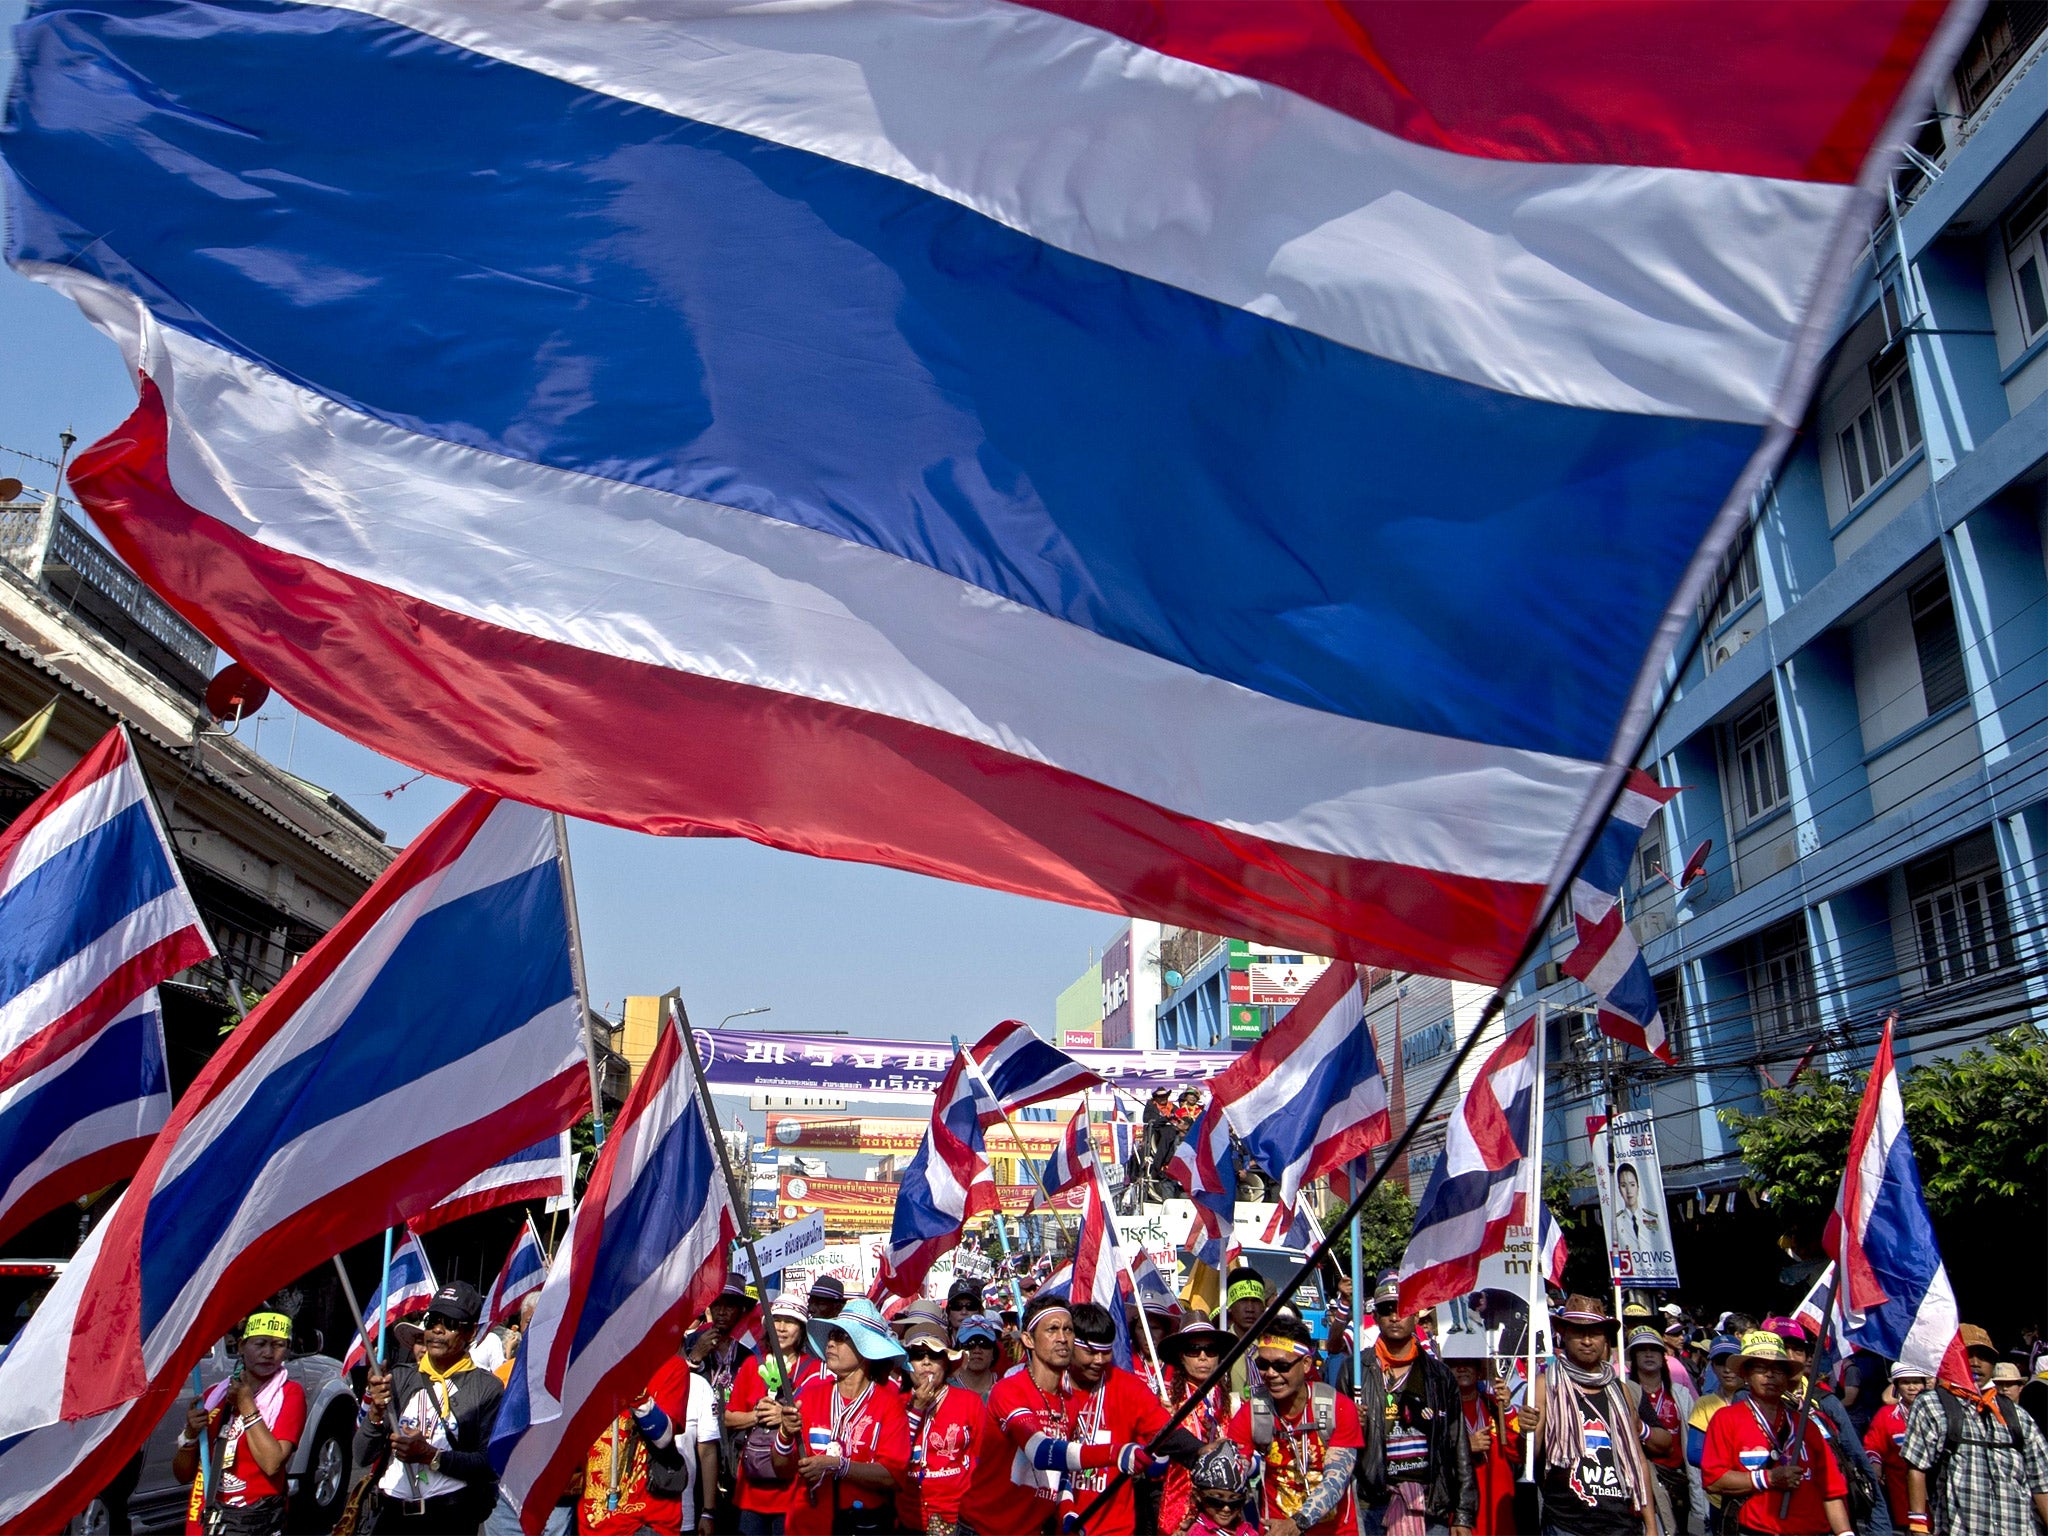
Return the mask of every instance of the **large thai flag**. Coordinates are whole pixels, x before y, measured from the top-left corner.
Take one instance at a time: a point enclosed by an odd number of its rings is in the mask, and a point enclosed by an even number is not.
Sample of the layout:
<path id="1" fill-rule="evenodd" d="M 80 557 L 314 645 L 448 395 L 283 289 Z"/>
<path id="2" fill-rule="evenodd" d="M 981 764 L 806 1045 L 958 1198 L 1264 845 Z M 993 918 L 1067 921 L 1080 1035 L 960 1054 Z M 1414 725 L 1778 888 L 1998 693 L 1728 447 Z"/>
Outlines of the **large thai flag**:
<path id="1" fill-rule="evenodd" d="M 1219 1106 L 1213 1100 L 1193 1127 L 1182 1138 L 1166 1168 L 1167 1175 L 1181 1185 L 1194 1211 L 1184 1245 L 1194 1260 L 1222 1272 L 1232 1239 L 1240 1175 L 1231 1145 L 1229 1126 Z"/>
<path id="2" fill-rule="evenodd" d="M 426 1313 L 439 1287 L 426 1254 L 409 1226 L 392 1251 L 391 1261 L 380 1282 L 382 1301 L 373 1298 L 341 1363 L 345 1372 L 367 1363 L 373 1350 L 390 1359 L 390 1351 L 378 1349 L 385 1329 L 403 1320 Z"/>
<path id="3" fill-rule="evenodd" d="M 107 1025 L 60 1056 L 0 1089 L 0 1241 L 11 1236 L 36 1217 L 129 1175 L 141 1164 L 151 1141 L 169 1118 L 171 1103 L 158 993 L 152 987 Z"/>
<path id="4" fill-rule="evenodd" d="M 180 871 L 124 726 L 115 729 L 0 834 L 0 1090 L 51 1068 L 129 1008 L 149 989 L 215 953 Z M 17 1146 L 16 1155 L 41 1149 Z"/>
<path id="5" fill-rule="evenodd" d="M 1305 1184 L 1390 1139 L 1391 1124 L 1386 1085 L 1363 1013 L 1364 1001 L 1359 969 L 1349 962 L 1331 964 L 1270 1032 L 1211 1081 L 1211 1098 L 1255 1162 L 1279 1183 L 1278 1203 L 1292 1208 Z"/>
<path id="6" fill-rule="evenodd" d="M 573 6 L 507 1 L 55 0 L 28 21 L 7 129 L 13 264 L 68 293 L 126 349 L 143 394 L 136 414 L 74 467 L 73 486 L 121 554 L 192 620 L 320 719 L 411 764 L 583 816 L 658 833 L 722 833 L 1434 974 L 1501 979 L 1638 747 L 1670 649 L 1802 412 L 1895 151 L 1974 12 L 1933 0 L 1496 7 L 1266 0 Z M 719 741 L 720 751 L 564 751 L 597 740 Z"/>
<path id="7" fill-rule="evenodd" d="M 1006 1113 L 1051 1100 L 1079 1095 L 1105 1082 L 1101 1076 L 1060 1049 L 1039 1038 L 1029 1026 L 1017 1021 L 1003 1021 L 969 1049 L 994 1099 L 983 1103 L 984 1122 L 994 1124 Z"/>
<path id="8" fill-rule="evenodd" d="M 1562 971 L 1584 982 L 1595 995 L 1597 1028 L 1612 1038 L 1641 1048 L 1669 1064 L 1676 1061 L 1651 976 L 1634 936 L 1624 920 L 1622 896 L 1636 850 L 1652 817 L 1680 791 L 1665 787 L 1641 770 L 1631 770 L 1611 816 L 1574 876 L 1570 898 L 1577 941 L 1561 962 Z"/>
<path id="9" fill-rule="evenodd" d="M 488 1325 L 495 1326 L 508 1320 L 515 1314 L 526 1296 L 542 1289 L 547 1273 L 547 1259 L 529 1215 L 485 1299 L 484 1315 Z"/>
<path id="10" fill-rule="evenodd" d="M 1414 1313 L 1471 1292 L 1475 1288 L 1481 1259 L 1504 1249 L 1509 1228 L 1527 1222 L 1528 1186 L 1525 1159 L 1529 1148 L 1536 1079 L 1537 1022 L 1533 1016 L 1511 1032 L 1491 1054 L 1448 1123 L 1445 1147 L 1429 1178 L 1399 1270 L 1403 1313 Z"/>
<path id="11" fill-rule="evenodd" d="M 1087 1107 L 1085 1101 L 1070 1118 L 1057 1148 L 1041 1167 L 1038 1181 L 1039 1187 L 1033 1197 L 1034 1208 L 1042 1207 L 1061 1195 L 1095 1179 L 1097 1175 L 1097 1163 Z"/>
<path id="12" fill-rule="evenodd" d="M 462 1217 L 510 1204 L 573 1195 L 573 1163 L 568 1131 L 562 1131 L 510 1155 L 463 1184 L 413 1222 L 414 1230 L 428 1231 Z"/>
<path id="13" fill-rule="evenodd" d="M 923 1141 L 900 1181 L 889 1240 L 871 1294 L 917 1295 L 935 1259 L 956 1247 L 966 1223 L 984 1212 L 999 1209 L 999 1200 L 986 1150 L 984 1126 L 991 1105 L 977 1089 L 963 1053 L 958 1053 L 936 1093 L 932 1117 Z"/>
<path id="14" fill-rule="evenodd" d="M 675 1354 L 687 1324 L 705 1309 L 726 1283 L 728 1251 L 739 1227 L 691 1071 L 682 1059 L 682 1038 L 671 1020 L 663 1029 L 596 1161 L 584 1195 L 556 1254 L 496 1419 L 489 1448 L 504 1492 L 519 1509 L 526 1531 L 538 1534 L 572 1473 L 580 1471 L 593 1441 L 612 1416 L 639 1399 L 659 1362 Z"/>
<path id="15" fill-rule="evenodd" d="M 1906 1125 L 1893 1052 L 1893 1020 L 1887 1021 L 1852 1135 L 1843 1180 L 1822 1241 L 1840 1271 L 1836 1297 L 1843 1343 L 1925 1371 L 1971 1392 L 1975 1390 L 1961 1338 L 1959 1309 L 1939 1252 Z"/>
<path id="16" fill-rule="evenodd" d="M 414 840 L 357 905 L 301 960 L 231 1034 L 178 1103 L 129 1187 L 0 1361 L 0 1436 L 52 1430 L 33 1451 L 0 1457 L 0 1528 L 55 1529 L 137 1449 L 174 1401 L 198 1357 L 261 1298 L 305 1271 L 309 1254 L 334 1253 L 418 1214 L 494 1161 L 569 1124 L 588 1107 L 584 1005 L 574 987 L 564 883 L 552 817 L 471 791 Z"/>
<path id="17" fill-rule="evenodd" d="M 1120 1368 L 1131 1369 L 1133 1355 L 1125 1303 L 1128 1287 L 1117 1261 L 1114 1226 L 1098 1182 L 1089 1182 L 1072 1264 L 1068 1297 L 1073 1302 L 1092 1302 L 1105 1308 L 1112 1316 L 1114 1329 L 1113 1360 Z"/>

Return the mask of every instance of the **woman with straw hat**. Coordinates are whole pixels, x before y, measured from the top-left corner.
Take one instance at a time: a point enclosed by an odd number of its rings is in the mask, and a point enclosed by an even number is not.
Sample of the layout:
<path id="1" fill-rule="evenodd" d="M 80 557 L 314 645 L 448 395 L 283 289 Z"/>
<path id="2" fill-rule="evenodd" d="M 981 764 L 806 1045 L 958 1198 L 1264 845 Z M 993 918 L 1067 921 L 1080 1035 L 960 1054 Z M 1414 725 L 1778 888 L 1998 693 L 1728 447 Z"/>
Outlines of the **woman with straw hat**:
<path id="1" fill-rule="evenodd" d="M 1688 1384 L 1674 1378 L 1663 1336 L 1652 1326 L 1640 1326 L 1629 1331 L 1625 1343 L 1629 1376 L 1639 1392 L 1640 1413 L 1645 1429 L 1644 1449 L 1653 1468 L 1660 1521 L 1673 1532 L 1688 1530 L 1693 1509 L 1705 1499 L 1694 1500 L 1691 1470 L 1684 1455 L 1685 1426 L 1694 1402 Z"/>
<path id="2" fill-rule="evenodd" d="M 1852 1530 L 1846 1505 L 1847 1484 L 1813 1417 L 1794 1412 L 1786 1397 L 1793 1365 L 1783 1338 L 1760 1329 L 1746 1334 L 1736 1364 L 1748 1387 L 1749 1397 L 1720 1410 L 1709 1424 L 1702 1460 L 1702 1475 L 1710 1490 L 1739 1498 L 1738 1530 L 1748 1536 L 1846 1536 Z"/>
<path id="3" fill-rule="evenodd" d="M 837 1317 L 810 1323 L 812 1347 L 822 1356 L 825 1372 L 808 1379 L 796 1394 L 797 1426 L 794 1437 L 777 1436 L 773 1455 L 778 1472 L 799 1478 L 784 1522 L 788 1536 L 861 1536 L 895 1530 L 895 1503 L 909 1468 L 910 1444 L 906 1400 L 889 1376 L 907 1357 L 871 1301 L 850 1299 Z"/>

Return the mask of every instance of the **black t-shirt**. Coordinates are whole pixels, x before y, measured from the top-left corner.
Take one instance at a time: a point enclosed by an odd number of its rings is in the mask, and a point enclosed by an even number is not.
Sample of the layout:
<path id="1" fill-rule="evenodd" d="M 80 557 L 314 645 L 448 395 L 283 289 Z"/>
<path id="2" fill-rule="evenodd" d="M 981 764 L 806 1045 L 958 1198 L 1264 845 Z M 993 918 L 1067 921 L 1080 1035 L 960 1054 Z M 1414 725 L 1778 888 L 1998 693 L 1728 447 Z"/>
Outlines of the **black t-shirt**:
<path id="1" fill-rule="evenodd" d="M 1549 1389 L 1577 1392 L 1586 1428 L 1583 1453 L 1574 1464 L 1545 1467 L 1542 1481 L 1544 1526 L 1575 1536 L 1641 1536 L 1643 1522 L 1626 1492 L 1615 1455 L 1614 1436 L 1631 1432 L 1627 1425 L 1611 1426 L 1607 1423 L 1605 1395 L 1590 1396 L 1553 1377 Z"/>
<path id="2" fill-rule="evenodd" d="M 1422 1370 L 1411 1367 L 1401 1386 L 1388 1392 L 1384 1403 L 1385 1461 L 1387 1481 L 1427 1482 L 1431 1474 L 1430 1438 L 1434 1415 L 1428 1404 Z"/>

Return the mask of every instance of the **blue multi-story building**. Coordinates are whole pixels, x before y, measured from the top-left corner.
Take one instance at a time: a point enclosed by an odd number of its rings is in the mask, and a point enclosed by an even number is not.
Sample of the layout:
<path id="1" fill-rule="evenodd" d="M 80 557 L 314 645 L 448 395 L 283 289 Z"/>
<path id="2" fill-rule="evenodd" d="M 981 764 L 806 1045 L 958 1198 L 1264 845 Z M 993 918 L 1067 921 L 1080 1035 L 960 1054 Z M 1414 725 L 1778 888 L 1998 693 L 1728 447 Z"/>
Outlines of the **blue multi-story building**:
<path id="1" fill-rule="evenodd" d="M 1641 765 L 1680 793 L 1652 824 L 1639 850 L 1626 908 L 1651 966 L 1680 1057 L 1669 1070 L 1636 1053 L 1617 1096 L 1655 1115 L 1674 1213 L 1732 1199 L 1742 1169 L 1717 1109 L 1748 1106 L 1805 1057 L 1832 1071 L 1867 1065 L 1886 1014 L 1896 1009 L 1902 1067 L 2036 1017 L 2048 980 L 2042 851 L 2048 840 L 2048 221 L 2048 3 L 1992 3 L 1939 98 L 1870 238 L 1810 411 L 1706 611 Z M 1579 1019 L 1553 1031 L 1550 1144 L 1585 1162 L 1585 1117 L 1602 1092 L 1601 1045 Z M 1586 995 L 1555 968 L 1571 941 L 1566 925 L 1517 995 L 1580 1006 Z M 1704 875 L 1680 892 L 1673 876 L 1710 840 Z"/>

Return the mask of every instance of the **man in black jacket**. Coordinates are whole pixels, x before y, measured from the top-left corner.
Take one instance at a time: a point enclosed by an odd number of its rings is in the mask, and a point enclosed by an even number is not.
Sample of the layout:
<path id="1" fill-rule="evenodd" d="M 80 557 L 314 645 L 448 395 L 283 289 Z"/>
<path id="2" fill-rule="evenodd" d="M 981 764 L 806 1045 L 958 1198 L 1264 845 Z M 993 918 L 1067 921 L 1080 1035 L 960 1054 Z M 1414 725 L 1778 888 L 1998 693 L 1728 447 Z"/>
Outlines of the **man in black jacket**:
<path id="1" fill-rule="evenodd" d="M 1373 1314 L 1379 1330 L 1378 1341 L 1365 1353 L 1362 1371 L 1352 1395 L 1359 1412 L 1364 1442 L 1356 1475 L 1368 1533 L 1395 1525 L 1403 1508 L 1419 1507 L 1430 1536 L 1469 1536 L 1477 1516 L 1478 1496 L 1457 1384 L 1449 1368 L 1416 1343 L 1417 1318 L 1399 1315 L 1397 1281 L 1388 1275 L 1373 1293 Z M 1351 1387 L 1350 1355 L 1346 1352 L 1335 1374 L 1340 1391 Z"/>
<path id="2" fill-rule="evenodd" d="M 365 1390 L 365 1414 L 355 1437 L 354 1454 L 359 1463 L 389 1459 L 379 1481 L 385 1504 L 376 1527 L 378 1532 L 475 1533 L 489 1515 L 496 1501 L 497 1479 L 485 1453 L 503 1389 L 494 1374 L 475 1367 L 468 1356 L 483 1302 L 475 1287 L 459 1281 L 439 1289 L 424 1316 L 424 1351 L 418 1361 L 371 1367 Z"/>

